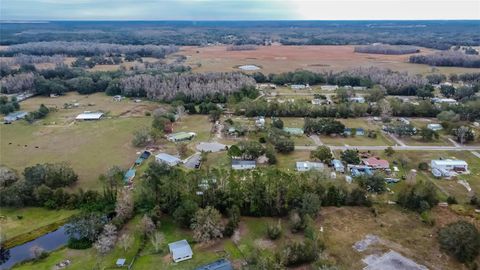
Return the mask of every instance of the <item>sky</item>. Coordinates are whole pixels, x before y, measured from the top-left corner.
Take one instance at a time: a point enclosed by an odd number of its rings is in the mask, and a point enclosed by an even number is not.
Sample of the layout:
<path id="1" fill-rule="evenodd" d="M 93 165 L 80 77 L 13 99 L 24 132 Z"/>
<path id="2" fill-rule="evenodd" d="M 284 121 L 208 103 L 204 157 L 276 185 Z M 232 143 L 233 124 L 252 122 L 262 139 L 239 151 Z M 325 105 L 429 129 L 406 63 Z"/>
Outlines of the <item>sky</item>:
<path id="1" fill-rule="evenodd" d="M 480 0 L 453 0 L 449 1 L 439 0 L 0 0 L 0 20 L 7 20 L 404 20 L 427 19 L 480 19 Z"/>

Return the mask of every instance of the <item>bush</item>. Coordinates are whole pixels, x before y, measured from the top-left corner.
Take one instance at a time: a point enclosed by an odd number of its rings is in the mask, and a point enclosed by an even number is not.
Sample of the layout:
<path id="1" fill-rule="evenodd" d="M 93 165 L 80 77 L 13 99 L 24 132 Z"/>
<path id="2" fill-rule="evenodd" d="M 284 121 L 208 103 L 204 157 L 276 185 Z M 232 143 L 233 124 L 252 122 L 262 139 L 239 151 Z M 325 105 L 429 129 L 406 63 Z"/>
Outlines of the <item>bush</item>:
<path id="1" fill-rule="evenodd" d="M 476 227 L 470 223 L 465 221 L 457 221 L 459 222 L 452 223 L 441 229 L 438 234 L 438 238 L 441 248 L 455 257 L 458 261 L 463 262 L 471 262 L 476 258 L 480 251 L 480 234 Z"/>
<path id="2" fill-rule="evenodd" d="M 284 266 L 294 266 L 306 263 L 310 263 L 316 260 L 318 256 L 318 254 L 314 244 L 312 240 L 307 240 L 301 243 L 294 242 L 287 244 L 284 248 L 282 252 L 282 256 L 284 260 Z"/>
<path id="3" fill-rule="evenodd" d="M 67 247 L 71 249 L 79 249 L 77 250 L 87 249 L 92 247 L 92 242 L 91 242 L 86 238 L 79 238 L 81 239 L 74 238 L 70 238 L 67 243 Z"/>
<path id="4" fill-rule="evenodd" d="M 447 199 L 447 203 L 450 204 L 456 204 L 458 203 L 455 197 L 453 196 L 449 196 Z"/>
<path id="5" fill-rule="evenodd" d="M 281 236 L 282 232 L 282 230 L 281 221 L 279 220 L 277 224 L 269 224 L 267 228 L 267 237 L 272 240 L 276 240 L 277 239 Z"/>
<path id="6" fill-rule="evenodd" d="M 428 225 L 433 227 L 435 224 L 435 219 L 431 216 L 429 212 L 425 211 L 426 212 L 422 212 L 420 216 L 423 223 L 424 223 Z"/>
<path id="7" fill-rule="evenodd" d="M 423 171 L 427 171 L 429 167 L 427 163 L 425 162 L 420 162 L 418 166 L 418 169 Z"/>

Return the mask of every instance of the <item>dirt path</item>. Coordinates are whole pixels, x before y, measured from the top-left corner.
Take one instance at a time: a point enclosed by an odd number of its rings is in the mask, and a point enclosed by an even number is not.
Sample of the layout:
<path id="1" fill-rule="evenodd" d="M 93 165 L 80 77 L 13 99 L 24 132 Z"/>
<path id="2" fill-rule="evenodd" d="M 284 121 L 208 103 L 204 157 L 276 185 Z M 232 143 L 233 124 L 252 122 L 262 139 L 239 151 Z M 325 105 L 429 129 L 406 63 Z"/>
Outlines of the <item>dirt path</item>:
<path id="1" fill-rule="evenodd" d="M 319 135 L 310 135 L 309 137 L 314 143 L 314 144 L 318 146 L 323 145 L 323 143 L 318 136 Z"/>
<path id="2" fill-rule="evenodd" d="M 388 133 L 388 134 L 398 145 L 402 146 L 406 146 L 406 144 L 402 141 L 395 135 L 391 133 Z"/>

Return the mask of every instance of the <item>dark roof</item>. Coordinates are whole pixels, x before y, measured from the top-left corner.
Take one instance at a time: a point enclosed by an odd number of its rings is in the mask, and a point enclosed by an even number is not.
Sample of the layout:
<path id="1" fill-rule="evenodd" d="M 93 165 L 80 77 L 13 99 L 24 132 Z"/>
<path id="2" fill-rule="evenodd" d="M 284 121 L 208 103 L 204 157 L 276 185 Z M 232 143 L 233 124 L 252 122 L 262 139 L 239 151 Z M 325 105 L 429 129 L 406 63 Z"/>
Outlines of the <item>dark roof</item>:
<path id="1" fill-rule="evenodd" d="M 195 270 L 234 270 L 230 261 L 226 259 L 220 259 L 218 260 L 213 262 L 209 264 L 205 265 L 195 268 Z"/>

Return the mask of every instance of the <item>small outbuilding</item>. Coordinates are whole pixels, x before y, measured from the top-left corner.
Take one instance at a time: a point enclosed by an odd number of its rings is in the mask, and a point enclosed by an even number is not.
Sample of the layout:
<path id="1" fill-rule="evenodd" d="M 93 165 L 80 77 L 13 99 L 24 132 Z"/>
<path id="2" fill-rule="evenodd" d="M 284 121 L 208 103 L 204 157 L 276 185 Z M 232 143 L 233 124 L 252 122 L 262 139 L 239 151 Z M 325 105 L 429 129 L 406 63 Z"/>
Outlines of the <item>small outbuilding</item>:
<path id="1" fill-rule="evenodd" d="M 170 155 L 166 153 L 160 153 L 155 156 L 155 160 L 160 163 L 164 163 L 170 166 L 175 166 L 182 162 L 182 160 L 177 157 Z"/>
<path id="2" fill-rule="evenodd" d="M 91 120 L 98 120 L 102 118 L 104 114 L 105 113 L 99 112 L 91 112 L 87 111 L 78 115 L 77 114 L 76 120 L 86 120 L 84 121 Z"/>
<path id="3" fill-rule="evenodd" d="M 132 168 L 130 169 L 125 173 L 124 178 L 124 182 L 127 183 L 131 182 L 132 181 L 136 174 L 136 170 Z"/>
<path id="4" fill-rule="evenodd" d="M 116 265 L 118 267 L 123 267 L 125 265 L 126 259 L 124 258 L 119 258 L 118 260 L 117 258 Z"/>
<path id="5" fill-rule="evenodd" d="M 427 128 L 433 131 L 439 131 L 443 129 L 443 128 L 441 124 L 434 123 L 436 124 L 429 124 L 428 123 Z"/>
<path id="6" fill-rule="evenodd" d="M 168 244 L 169 249 L 171 257 L 174 262 L 179 262 L 187 260 L 192 258 L 193 254 L 192 250 L 190 246 L 186 240 L 185 239 L 179 241 Z"/>
<path id="7" fill-rule="evenodd" d="M 349 101 L 353 103 L 365 103 L 365 98 L 363 97 L 351 97 L 350 99 L 349 97 Z"/>
<path id="8" fill-rule="evenodd" d="M 228 260 L 224 258 L 218 260 L 208 264 L 195 268 L 195 270 L 233 270 L 233 268 L 232 263 Z"/>
<path id="9" fill-rule="evenodd" d="M 232 166 L 231 164 L 232 169 L 237 170 L 245 170 L 252 169 L 256 168 L 256 161 L 254 160 L 245 160 L 233 159 L 232 162 Z"/>
<path id="10" fill-rule="evenodd" d="M 332 164 L 336 172 L 344 173 L 345 172 L 345 168 L 343 164 L 340 160 L 336 159 L 334 159 L 333 161 L 332 159 Z"/>

